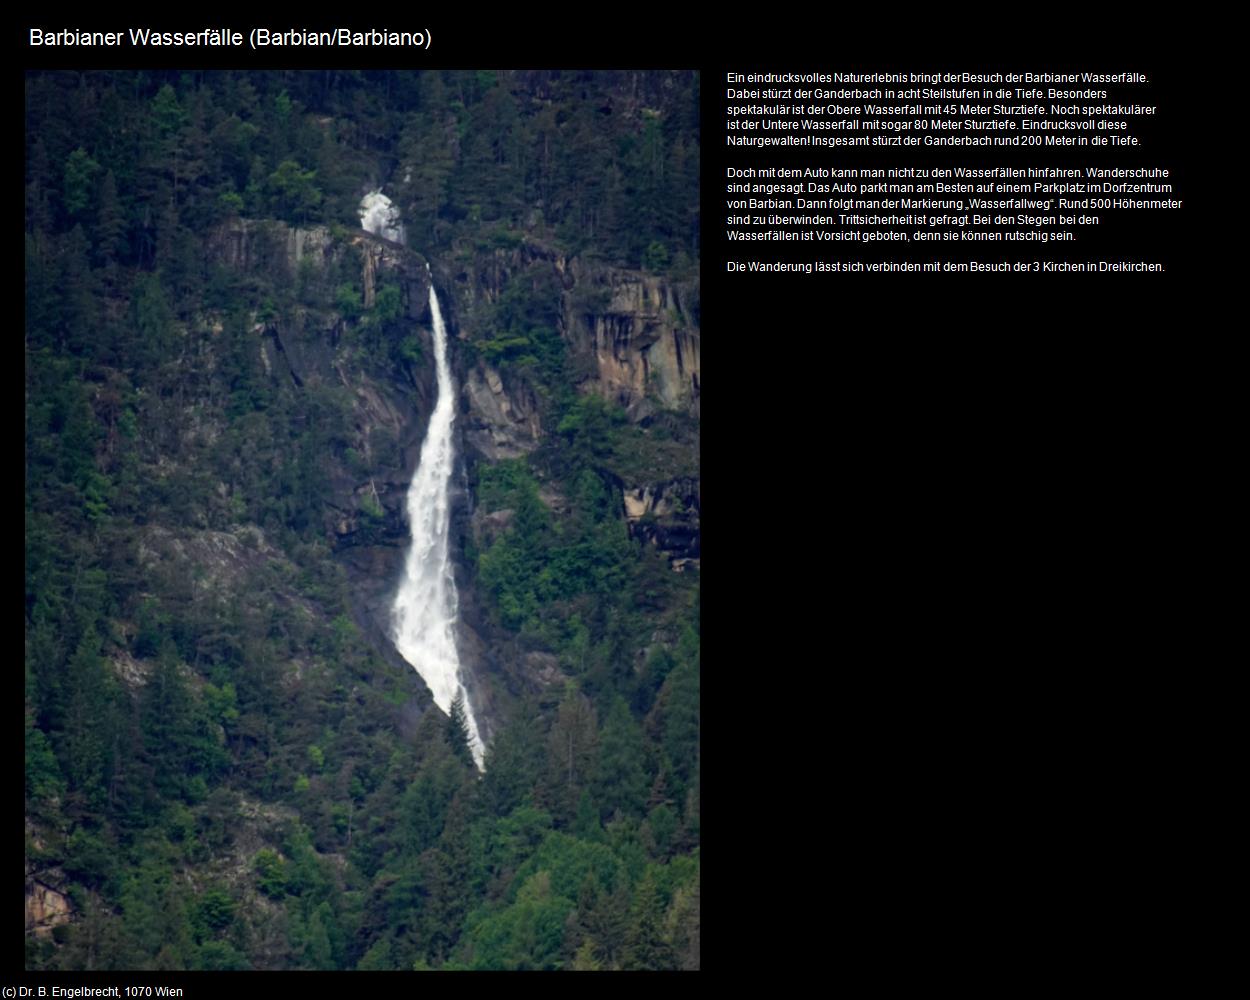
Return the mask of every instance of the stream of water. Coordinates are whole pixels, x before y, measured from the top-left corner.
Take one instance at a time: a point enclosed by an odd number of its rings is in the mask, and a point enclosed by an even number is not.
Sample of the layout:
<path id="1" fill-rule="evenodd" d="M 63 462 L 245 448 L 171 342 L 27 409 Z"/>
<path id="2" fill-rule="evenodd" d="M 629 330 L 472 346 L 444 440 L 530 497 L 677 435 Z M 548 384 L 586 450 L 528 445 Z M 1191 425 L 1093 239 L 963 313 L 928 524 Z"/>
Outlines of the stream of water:
<path id="1" fill-rule="evenodd" d="M 406 500 L 411 539 L 402 579 L 392 609 L 395 645 L 403 658 L 416 669 L 430 689 L 438 707 L 449 714 L 456 695 L 463 694 L 472 755 L 479 769 L 483 767 L 483 748 L 479 730 L 463 684 L 455 636 L 458 601 L 449 551 L 450 488 L 455 466 L 454 441 L 455 391 L 447 355 L 447 332 L 432 280 L 429 293 L 437 387 L 437 397 Z M 403 227 L 397 211 L 381 191 L 368 194 L 361 205 L 362 227 L 375 234 L 403 242 Z"/>

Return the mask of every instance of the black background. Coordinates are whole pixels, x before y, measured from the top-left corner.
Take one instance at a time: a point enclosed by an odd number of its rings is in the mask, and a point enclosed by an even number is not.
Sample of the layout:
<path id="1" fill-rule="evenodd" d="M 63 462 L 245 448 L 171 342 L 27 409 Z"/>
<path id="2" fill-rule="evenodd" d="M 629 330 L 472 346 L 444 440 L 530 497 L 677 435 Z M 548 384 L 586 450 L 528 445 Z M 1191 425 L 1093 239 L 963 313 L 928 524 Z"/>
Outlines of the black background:
<path id="1" fill-rule="evenodd" d="M 703 580 L 706 972 L 718 979 L 810 969 L 834 987 L 873 969 L 882 978 L 986 973 L 986 954 L 1029 961 L 1047 934 L 1028 935 L 1062 899 L 1070 939 L 1087 941 L 1109 906 L 1121 915 L 1143 900 L 1131 877 L 1135 828 L 1157 786 L 1159 742 L 1136 729 L 1143 679 L 1123 675 L 1124 640 L 1162 638 L 1146 590 L 1164 581 L 1176 484 L 1195 481 L 1194 406 L 1208 377 L 1210 328 L 1202 282 L 1213 250 L 1193 221 L 1212 211 L 1196 153 L 1204 144 L 1193 74 L 1203 53 L 1184 24 L 1138 25 L 1134 8 L 1096 25 L 1088 12 L 987 15 L 952 9 L 922 19 L 884 4 L 871 18 L 764 7 L 744 17 L 683 26 L 672 12 L 622 8 L 542 9 L 502 22 L 489 12 L 389 9 L 341 23 L 433 30 L 432 51 L 30 50 L 19 27 L 16 59 L 24 68 L 169 65 L 191 68 L 651 67 L 701 70 L 703 190 Z M 1133 149 L 888 149 L 887 163 L 1107 163 L 1169 166 L 1180 212 L 1107 213 L 1104 253 L 1089 244 L 1028 244 L 1030 257 L 1163 259 L 1166 274 L 725 275 L 724 168 L 760 153 L 723 144 L 726 72 L 943 71 L 1145 71 L 1152 81 L 1139 102 L 1159 105 L 1158 122 L 1132 121 L 1147 145 Z M 270 990 L 310 976 L 34 976 L 23 974 L 16 936 L 5 982 L 181 982 L 188 996 L 215 996 L 240 984 Z M 873 243 L 865 258 L 996 259 L 1008 244 L 925 244 L 922 254 Z M 244 21 L 194 7 L 182 24 L 119 13 L 107 23 L 185 30 Z M 414 988 L 406 976 L 354 977 L 351 989 Z M 798 159 L 848 162 L 861 151 L 805 149 Z M 318 28 L 315 18 L 251 17 L 252 22 Z M 850 244 L 821 244 L 823 257 L 847 258 Z M 45 28 L 92 26 L 61 15 Z M 1110 767 L 1127 739 L 1134 751 L 1122 766 Z M 317 977 L 332 990 L 347 986 L 341 974 Z"/>

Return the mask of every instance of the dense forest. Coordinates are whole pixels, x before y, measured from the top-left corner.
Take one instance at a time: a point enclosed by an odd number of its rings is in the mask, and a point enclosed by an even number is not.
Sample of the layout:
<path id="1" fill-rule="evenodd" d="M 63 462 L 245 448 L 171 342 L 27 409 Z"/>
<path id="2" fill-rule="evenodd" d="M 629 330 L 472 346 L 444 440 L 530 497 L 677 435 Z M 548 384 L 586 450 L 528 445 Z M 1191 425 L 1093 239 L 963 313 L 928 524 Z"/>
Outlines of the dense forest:
<path id="1" fill-rule="evenodd" d="M 32 72 L 25 78 L 25 755 L 26 967 L 39 970 L 454 969 L 698 969 L 700 959 L 700 684 L 697 377 L 689 378 L 698 325 L 698 74 L 675 72 L 317 72 Z M 465 437 L 455 529 L 458 577 L 489 736 L 484 773 L 472 766 L 463 719 L 435 709 L 417 674 L 397 659 L 364 592 L 385 589 L 405 536 L 401 495 L 431 403 L 432 362 L 422 282 L 433 281 L 450 314 Z M 360 234 L 360 197 L 381 186 L 403 212 L 407 249 Z"/>

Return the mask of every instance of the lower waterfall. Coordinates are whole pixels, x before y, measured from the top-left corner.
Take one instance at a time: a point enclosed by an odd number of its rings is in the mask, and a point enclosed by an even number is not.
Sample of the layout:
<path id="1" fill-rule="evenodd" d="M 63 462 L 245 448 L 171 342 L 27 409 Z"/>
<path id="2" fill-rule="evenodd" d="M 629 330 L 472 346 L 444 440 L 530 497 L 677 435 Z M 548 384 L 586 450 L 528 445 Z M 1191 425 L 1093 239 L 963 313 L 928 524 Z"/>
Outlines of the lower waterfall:
<path id="1" fill-rule="evenodd" d="M 463 697 L 471 753 L 478 768 L 483 768 L 484 750 L 478 725 L 463 685 L 455 635 L 458 599 L 449 552 L 450 485 L 455 466 L 454 439 L 455 391 L 447 356 L 447 334 L 437 295 L 431 282 L 429 294 L 438 393 L 407 498 L 407 511 L 412 541 L 392 610 L 395 646 L 406 661 L 414 667 L 431 690 L 436 705 L 450 715 L 457 694 Z M 402 241 L 403 229 L 387 197 L 374 191 L 361 203 L 362 226 L 377 235 Z"/>

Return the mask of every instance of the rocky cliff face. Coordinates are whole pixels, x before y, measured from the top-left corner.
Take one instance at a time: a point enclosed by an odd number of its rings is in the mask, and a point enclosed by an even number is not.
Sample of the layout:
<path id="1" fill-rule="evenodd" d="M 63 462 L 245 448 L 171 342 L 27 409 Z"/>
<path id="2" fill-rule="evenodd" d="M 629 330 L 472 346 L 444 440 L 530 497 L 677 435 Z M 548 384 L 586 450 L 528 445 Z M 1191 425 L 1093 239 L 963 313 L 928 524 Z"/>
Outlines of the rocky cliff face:
<path id="1" fill-rule="evenodd" d="M 624 407 L 632 420 L 641 421 L 660 410 L 676 410 L 698 417 L 700 401 L 700 340 L 697 287 L 693 282 L 682 288 L 658 276 L 567 259 L 563 254 L 528 241 L 515 249 L 494 251 L 454 274 L 458 305 L 465 316 L 472 316 L 480 304 L 496 301 L 511 278 L 535 266 L 550 268 L 561 288 L 560 333 L 581 376 L 583 391 L 593 392 Z M 509 399 L 513 412 L 527 412 L 526 400 Z M 481 417 L 491 423 L 484 408 Z"/>
<path id="2" fill-rule="evenodd" d="M 65 873 L 58 867 L 50 867 L 31 859 L 36 855 L 42 854 L 47 849 L 29 818 L 26 821 L 27 846 L 25 868 L 25 934 L 43 938 L 50 937 L 56 928 L 70 922 L 74 917 L 74 909 L 65 891 Z"/>
<path id="3" fill-rule="evenodd" d="M 639 538 L 670 554 L 672 569 L 681 572 L 691 565 L 698 566 L 699 552 L 699 484 L 697 479 L 682 477 L 667 482 L 628 489 L 623 494 L 626 519 L 630 527 L 631 537 Z"/>
<path id="4" fill-rule="evenodd" d="M 543 430 L 539 413 L 539 401 L 531 387 L 521 384 L 506 389 L 502 375 L 494 368 L 484 362 L 465 372 L 463 390 L 464 404 L 463 434 L 466 445 L 488 461 L 516 458 L 533 450 L 540 442 Z"/>
<path id="5" fill-rule="evenodd" d="M 389 646 L 389 602 L 408 538 L 404 504 L 436 390 L 431 366 L 386 367 L 353 348 L 344 333 L 349 320 L 339 308 L 305 309 L 282 321 L 259 317 L 255 328 L 269 378 L 289 377 L 299 388 L 338 387 L 349 391 L 351 436 L 345 460 L 329 462 L 331 498 L 324 513 L 326 532 L 352 577 L 359 623 L 373 635 L 389 658 L 398 659 Z M 322 283 L 322 299 L 329 299 L 337 276 L 361 288 L 361 307 L 371 308 L 382 280 L 399 288 L 404 320 L 411 325 L 427 357 L 433 356 L 428 307 L 429 273 L 420 254 L 360 231 L 332 231 L 322 226 L 302 231 L 274 222 L 238 221 L 219 231 L 210 247 L 224 263 L 246 273 L 258 268 L 289 281 Z"/>
<path id="6" fill-rule="evenodd" d="M 514 276 L 548 268 L 558 281 L 560 329 L 582 392 L 595 394 L 622 407 L 631 421 L 644 426 L 668 412 L 698 420 L 700 412 L 701 379 L 697 284 L 681 286 L 654 275 L 585 263 L 528 241 L 519 247 L 483 256 L 453 275 L 457 307 L 465 318 L 459 336 L 468 339 L 475 314 L 482 314 L 481 305 L 495 302 Z M 462 375 L 465 443 L 479 460 L 495 461 L 531 452 L 549 429 L 542 428 L 539 402 L 527 381 L 502 374 L 481 361 Z M 698 559 L 698 482 L 689 476 L 677 484 L 658 470 L 653 473 L 636 473 L 622 485 L 624 496 L 661 498 L 660 509 L 626 500 L 625 514 L 639 535 L 669 554 L 676 570 Z"/>
<path id="7" fill-rule="evenodd" d="M 614 269 L 595 269 L 576 262 L 569 269 L 575 283 L 565 301 L 565 336 L 576 352 L 594 361 L 585 388 L 621 405 L 635 422 L 643 419 L 660 409 L 679 410 L 698 416 L 700 389 L 700 333 L 686 294 L 660 277 Z"/>
<path id="8" fill-rule="evenodd" d="M 69 922 L 72 916 L 72 908 L 66 895 L 46 883 L 43 879 L 56 876 L 45 872 L 38 877 L 27 877 L 25 889 L 25 932 L 40 937 L 51 936 L 55 928 Z"/>
<path id="9" fill-rule="evenodd" d="M 474 341 L 496 305 L 515 282 L 553 289 L 558 332 L 579 391 L 619 405 L 643 434 L 662 434 L 665 420 L 696 427 L 700 408 L 700 343 L 697 284 L 679 286 L 657 276 L 582 262 L 528 240 L 519 246 L 476 255 L 448 275 L 454 333 L 461 344 Z M 457 370 L 462 393 L 460 421 L 467 463 L 494 462 L 534 452 L 555 429 L 544 425 L 541 398 L 525 372 L 501 370 L 478 358 Z M 631 535 L 665 553 L 673 572 L 699 566 L 699 486 L 697 476 L 673 476 L 667 468 L 633 467 L 626 476 L 614 475 Z M 557 658 L 497 630 L 470 587 L 462 586 L 461 616 L 467 662 L 478 664 L 481 674 L 498 677 L 510 692 L 539 691 L 564 678 Z M 458 533 L 482 550 L 510 526 L 513 511 L 474 512 L 471 502 L 460 509 Z M 567 512 L 568 503 L 549 483 L 539 497 L 556 518 Z M 674 452 L 697 451 L 697 439 L 669 443 Z"/>
<path id="10" fill-rule="evenodd" d="M 223 263 L 245 274 L 259 270 L 294 283 L 322 283 L 320 299 L 328 303 L 334 282 L 343 277 L 362 289 L 362 307 L 372 306 L 382 284 L 400 288 L 404 322 L 411 325 L 424 351 L 424 363 L 388 368 L 352 349 L 347 317 L 335 307 L 301 309 L 281 320 L 258 313 L 253 326 L 268 379 L 288 379 L 302 391 L 332 386 L 350 393 L 350 459 L 329 461 L 330 499 L 324 512 L 325 534 L 351 577 L 357 620 L 390 662 L 404 666 L 389 643 L 390 605 L 408 541 L 405 501 L 435 396 L 426 261 L 416 252 L 361 232 L 293 229 L 279 223 L 237 221 L 218 231 L 208 249 Z M 531 379 L 493 366 L 468 348 L 492 306 L 516 274 L 539 272 L 552 277 L 559 331 L 580 390 L 622 406 L 631 422 L 644 428 L 667 413 L 697 420 L 700 402 L 700 339 L 696 285 L 679 286 L 657 276 L 571 260 L 548 248 L 528 242 L 516 247 L 461 259 L 459 269 L 432 262 L 452 340 L 452 366 L 460 394 L 458 426 L 464 460 L 491 463 L 533 452 L 552 429 L 543 425 L 543 403 Z M 676 572 L 697 564 L 699 553 L 699 480 L 642 469 L 619 485 L 630 533 L 665 552 Z M 480 677 L 500 672 L 505 658 L 523 683 L 541 686 L 559 676 L 552 658 L 531 650 L 517 657 L 500 653 L 471 590 L 469 574 L 459 573 L 464 627 L 462 654 L 470 672 Z M 462 540 L 483 529 L 472 523 L 473 500 L 464 489 L 453 499 L 453 519 Z M 473 683 L 469 692 L 489 733 L 494 697 L 488 685 Z M 549 506 L 558 513 L 559 497 L 548 496 Z M 487 532 L 507 525 L 485 525 Z"/>

